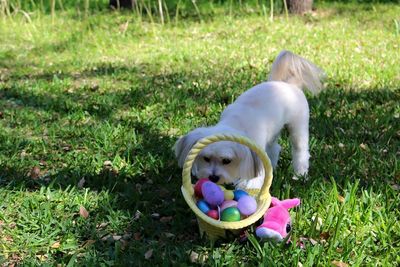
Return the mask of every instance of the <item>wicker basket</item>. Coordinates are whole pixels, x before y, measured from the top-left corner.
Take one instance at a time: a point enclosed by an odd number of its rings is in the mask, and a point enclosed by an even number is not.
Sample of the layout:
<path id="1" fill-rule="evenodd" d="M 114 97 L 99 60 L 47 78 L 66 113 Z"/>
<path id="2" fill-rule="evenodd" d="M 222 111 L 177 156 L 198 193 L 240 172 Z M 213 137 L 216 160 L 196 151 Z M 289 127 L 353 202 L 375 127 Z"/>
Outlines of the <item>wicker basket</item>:
<path id="1" fill-rule="evenodd" d="M 216 135 L 208 136 L 198 141 L 193 147 L 186 158 L 182 175 L 183 183 L 181 190 L 185 200 L 196 215 L 201 236 L 205 232 L 209 239 L 213 240 L 226 237 L 228 231 L 232 232 L 235 234 L 239 233 L 241 230 L 255 223 L 263 216 L 270 205 L 271 199 L 269 191 L 273 177 L 271 163 L 265 151 L 248 138 L 242 136 L 229 134 L 218 134 Z M 231 141 L 247 146 L 257 154 L 263 165 L 265 170 L 265 177 L 263 187 L 259 190 L 246 190 L 257 199 L 257 205 L 258 203 L 256 212 L 243 220 L 234 222 L 226 222 L 213 219 L 202 212 L 197 206 L 193 186 L 191 182 L 191 170 L 195 159 L 202 149 L 211 144 L 220 141 Z"/>

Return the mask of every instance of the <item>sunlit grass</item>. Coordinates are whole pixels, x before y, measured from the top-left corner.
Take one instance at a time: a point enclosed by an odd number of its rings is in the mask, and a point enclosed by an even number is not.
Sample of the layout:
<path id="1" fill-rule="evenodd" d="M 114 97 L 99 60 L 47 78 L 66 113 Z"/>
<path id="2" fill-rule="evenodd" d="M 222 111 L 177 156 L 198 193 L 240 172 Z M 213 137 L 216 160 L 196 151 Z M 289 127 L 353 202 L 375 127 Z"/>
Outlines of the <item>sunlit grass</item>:
<path id="1" fill-rule="evenodd" d="M 358 266 L 389 266 L 399 262 L 399 167 L 398 163 L 400 98 L 399 35 L 394 21 L 398 21 L 399 7 L 391 4 L 361 5 L 327 4 L 319 7 L 313 15 L 287 18 L 277 12 L 272 21 L 259 10 L 230 13 L 230 6 L 216 7 L 207 16 L 200 4 L 201 19 L 198 15 L 167 19 L 161 25 L 156 13 L 152 21 L 148 16 L 138 17 L 136 12 L 112 12 L 100 9 L 85 17 L 72 9 L 56 10 L 56 16 L 36 11 L 14 14 L 0 19 L 0 183 L 0 260 L 4 264 L 41 265 L 72 264 L 94 266 L 102 265 L 190 264 L 204 262 L 208 265 L 289 266 L 328 266 L 336 261 Z M 253 238 L 248 242 L 231 241 L 214 246 L 199 237 L 196 222 L 180 193 L 181 176 L 171 149 L 178 136 L 197 126 L 215 123 L 224 107 L 249 87 L 266 79 L 272 61 L 281 49 L 289 49 L 315 62 L 328 73 L 327 90 L 318 97 L 309 97 L 311 112 L 311 166 L 309 182 L 291 181 L 290 150 L 285 133 L 281 142 L 283 149 L 271 192 L 279 198 L 300 197 L 303 205 L 292 213 L 294 221 L 293 244 L 288 246 L 259 242 Z M 81 205 L 90 213 L 86 219 L 79 214 Z M 296 247 L 296 241 L 303 241 L 305 248 Z M 319 226 L 313 217 L 322 219 Z"/>

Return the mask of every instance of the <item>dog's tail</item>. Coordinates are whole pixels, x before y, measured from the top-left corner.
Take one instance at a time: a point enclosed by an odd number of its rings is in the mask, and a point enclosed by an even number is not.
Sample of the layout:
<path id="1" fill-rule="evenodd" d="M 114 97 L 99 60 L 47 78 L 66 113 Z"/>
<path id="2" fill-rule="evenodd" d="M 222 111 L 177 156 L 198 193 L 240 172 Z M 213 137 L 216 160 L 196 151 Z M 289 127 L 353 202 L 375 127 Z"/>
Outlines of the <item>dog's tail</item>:
<path id="1" fill-rule="evenodd" d="M 302 89 L 307 89 L 314 94 L 318 94 L 323 88 L 322 82 L 325 77 L 324 71 L 309 61 L 289 51 L 283 50 L 273 62 L 271 72 L 269 76 L 269 81 L 281 81 L 296 85 L 297 86 Z"/>

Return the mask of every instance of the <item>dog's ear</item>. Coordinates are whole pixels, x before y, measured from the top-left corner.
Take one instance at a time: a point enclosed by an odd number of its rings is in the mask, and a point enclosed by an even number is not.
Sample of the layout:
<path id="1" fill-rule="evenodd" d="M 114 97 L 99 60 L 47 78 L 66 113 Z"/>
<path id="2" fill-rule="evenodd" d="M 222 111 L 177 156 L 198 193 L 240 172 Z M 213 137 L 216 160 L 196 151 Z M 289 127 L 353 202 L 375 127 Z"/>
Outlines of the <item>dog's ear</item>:
<path id="1" fill-rule="evenodd" d="M 205 131 L 203 128 L 199 128 L 178 139 L 174 146 L 175 154 L 176 157 L 178 162 L 179 167 L 183 167 L 186 158 L 190 150 L 194 145 L 197 141 L 206 136 Z"/>

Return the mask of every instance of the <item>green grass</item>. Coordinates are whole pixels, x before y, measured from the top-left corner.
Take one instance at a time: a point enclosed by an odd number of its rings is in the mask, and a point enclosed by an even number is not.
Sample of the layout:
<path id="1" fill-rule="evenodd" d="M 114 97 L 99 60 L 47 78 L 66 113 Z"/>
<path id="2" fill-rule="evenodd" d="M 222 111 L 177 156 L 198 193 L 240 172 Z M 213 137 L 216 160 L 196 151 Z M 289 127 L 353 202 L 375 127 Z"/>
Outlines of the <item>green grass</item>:
<path id="1" fill-rule="evenodd" d="M 286 18 L 277 14 L 273 21 L 258 10 L 230 13 L 229 6 L 203 19 L 192 17 L 161 25 L 146 17 L 102 11 L 84 18 L 69 10 L 54 17 L 36 12 L 27 17 L 21 14 L 0 18 L 0 228 L 0 264 L 89 266 L 110 265 L 182 265 L 203 264 L 217 266 L 299 266 L 330 266 L 334 261 L 356 266 L 394 266 L 400 264 L 399 177 L 400 52 L 398 26 L 400 7 L 392 4 L 356 5 L 323 4 L 312 16 Z M 272 194 L 280 198 L 300 197 L 303 205 L 292 213 L 294 222 L 292 241 L 302 240 L 305 247 L 260 242 L 251 237 L 248 242 L 228 241 L 213 245 L 199 236 L 194 216 L 180 194 L 181 174 L 170 149 L 178 137 L 197 126 L 216 123 L 223 108 L 249 87 L 266 79 L 272 61 L 281 49 L 289 49 L 313 61 L 325 69 L 328 75 L 327 90 L 317 97 L 309 97 L 311 112 L 311 160 L 310 179 L 306 182 L 291 180 L 290 150 L 285 133 L 281 141 L 283 148 L 279 166 L 274 175 Z M 90 213 L 87 219 L 80 215 L 81 205 Z M 317 225 L 312 216 L 321 218 L 323 225 Z M 153 253 L 148 260 L 144 254 L 152 249 Z M 194 264 L 189 256 L 199 255 Z"/>

